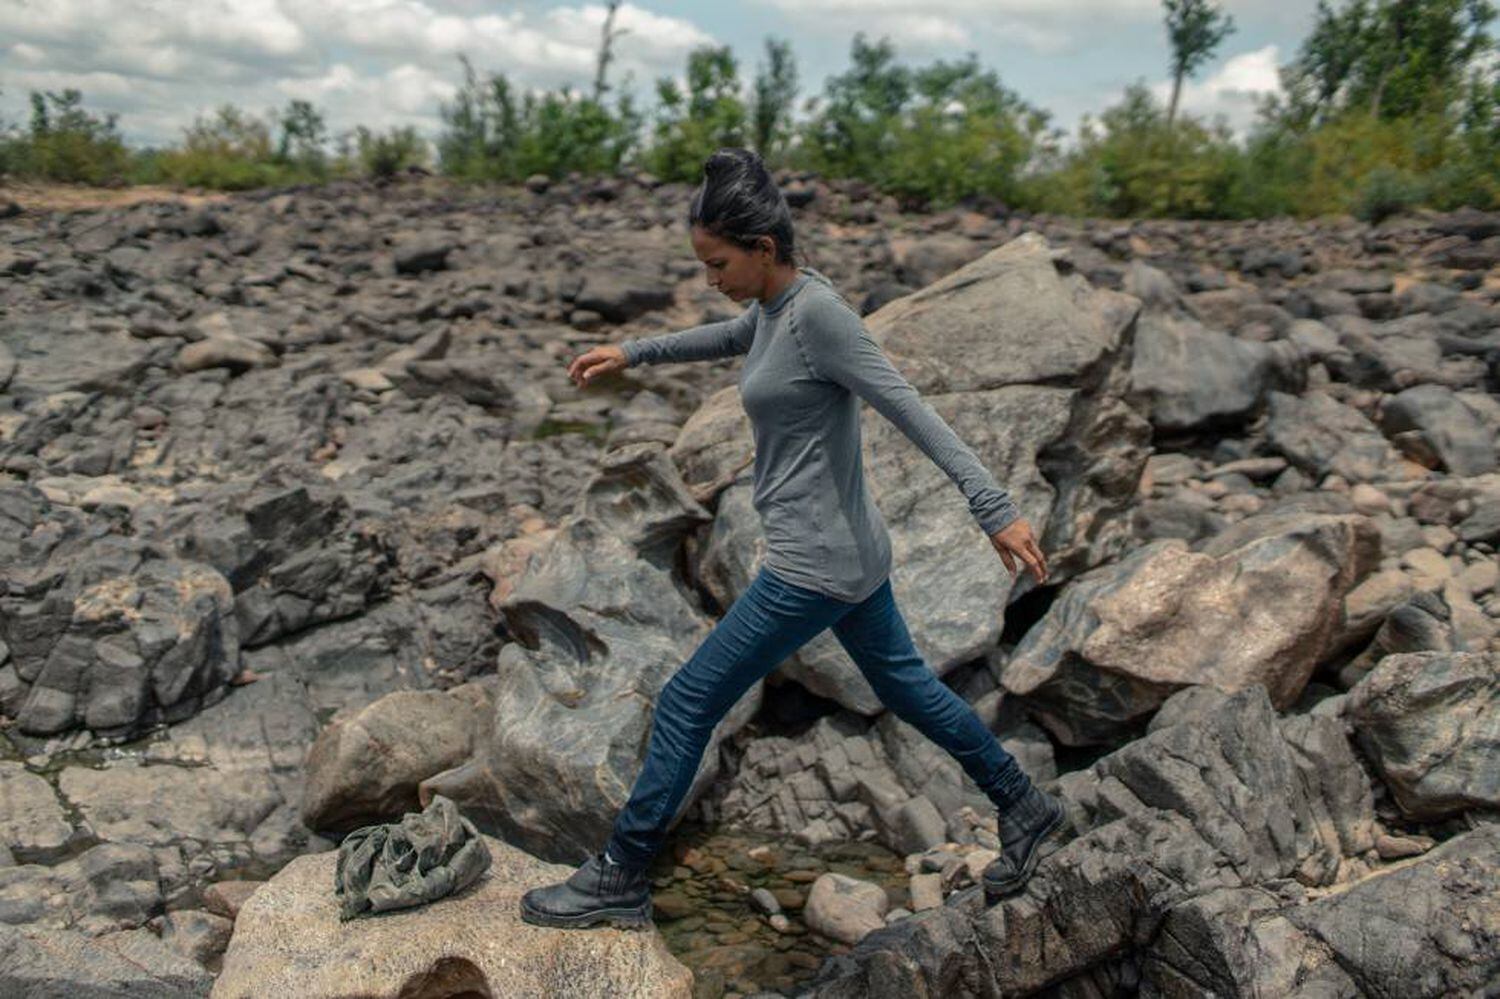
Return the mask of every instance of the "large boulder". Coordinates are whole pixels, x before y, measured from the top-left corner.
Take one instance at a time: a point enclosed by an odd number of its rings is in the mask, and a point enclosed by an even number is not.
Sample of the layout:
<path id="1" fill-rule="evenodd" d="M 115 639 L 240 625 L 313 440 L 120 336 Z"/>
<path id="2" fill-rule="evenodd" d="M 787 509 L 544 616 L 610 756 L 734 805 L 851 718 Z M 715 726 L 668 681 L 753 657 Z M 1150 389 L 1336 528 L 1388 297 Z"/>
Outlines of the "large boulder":
<path id="1" fill-rule="evenodd" d="M 1305 354 L 1290 340 L 1266 342 L 1240 339 L 1206 327 L 1194 320 L 1152 311 L 1142 315 L 1138 322 L 1131 372 L 1132 390 L 1149 404 L 1150 421 L 1158 430 L 1179 431 L 1214 428 L 1244 423 L 1262 411 L 1268 390 L 1299 392 L 1305 384 Z"/>
<path id="2" fill-rule="evenodd" d="M 34 564 L 8 564 L 0 570 L 0 644 L 9 645 L 11 662 L 0 667 L 0 707 L 13 714 L 22 733 L 45 735 L 83 726 L 117 736 L 130 736 L 156 722 L 180 720 L 224 697 L 228 683 L 239 671 L 239 633 L 230 583 L 209 565 L 173 557 L 159 545 L 107 534 L 81 541 L 75 551 L 63 548 Z"/>
<path id="3" fill-rule="evenodd" d="M 359 826 L 396 819 L 406 812 L 418 810 L 420 781 L 466 761 L 473 752 L 474 735 L 492 708 L 485 685 L 476 681 L 449 691 L 396 691 L 347 716 L 333 719 L 322 731 L 308 753 L 301 818 L 309 828 L 347 832 Z"/>
<path id="4" fill-rule="evenodd" d="M 1438 819 L 1470 809 L 1500 809 L 1500 654 L 1430 651 L 1392 654 L 1383 659 L 1350 690 L 1345 711 L 1359 739 L 1403 812 L 1415 818 Z"/>
<path id="5" fill-rule="evenodd" d="M 1380 413 L 1381 430 L 1394 441 L 1407 442 L 1408 451 L 1420 448 L 1419 454 L 1431 455 L 1434 464 L 1457 476 L 1473 476 L 1494 470 L 1497 463 L 1497 436 L 1493 427 L 1486 425 L 1482 415 L 1465 403 L 1464 396 L 1440 385 L 1424 384 L 1411 387 L 1386 399 Z"/>
<path id="6" fill-rule="evenodd" d="M 1137 973 L 1142 951 L 1160 932 L 1171 912 L 1216 889 L 1254 888 L 1273 898 L 1296 901 L 1307 887 L 1339 885 L 1365 873 L 1363 861 L 1349 853 L 1369 853 L 1374 823 L 1368 782 L 1333 717 L 1278 720 L 1263 687 L 1252 686 L 1233 694 L 1188 690 L 1175 695 L 1190 702 L 1171 723 L 1055 783 L 1068 809 L 1066 842 L 1040 864 L 1023 892 L 989 905 L 978 886 L 950 895 L 942 904 L 866 934 L 849 952 L 827 959 L 805 995 L 819 999 L 924 995 L 1025 995 L 1077 979 L 1080 994 L 1100 994 L 1103 983 L 1122 969 Z"/>
<path id="7" fill-rule="evenodd" d="M 1315 667 L 1340 640 L 1344 598 L 1378 563 L 1379 535 L 1371 521 L 1360 514 L 1321 515 L 1287 511 L 1250 516 L 1194 548 L 1176 537 L 1151 542 L 1117 563 L 1092 570 L 1072 581 L 1038 624 L 1029 630 L 1002 671 L 1002 681 L 1057 738 L 1069 745 L 1106 743 L 1128 735 L 1176 690 L 1197 683 L 1232 691 L 1254 684 L 1264 687 L 1279 710 L 1296 701 Z"/>
<path id="8" fill-rule="evenodd" d="M 510 996 L 539 995 L 559 996 L 690 997 L 693 974 L 673 957 L 654 926 L 641 930 L 597 928 L 587 933 L 533 926 L 520 920 L 519 898 L 529 888 L 567 878 L 572 868 L 540 862 L 506 843 L 485 836 L 492 866 L 472 885 L 422 906 L 342 921 L 333 887 L 338 850 L 297 857 L 252 894 L 236 916 L 235 929 L 211 994 L 218 999 L 259 999 L 268 995 L 324 999 L 356 995 L 376 999 L 436 999 L 464 995 Z"/>
<path id="9" fill-rule="evenodd" d="M 1332 996 L 1395 995 L 1414 998 L 1481 994 L 1500 977 L 1500 891 L 1500 824 L 1489 823 L 1449 840 L 1421 857 L 1303 904 L 1287 904 L 1263 888 L 1215 889 L 1172 910 L 1143 965 L 1144 993 L 1161 996 L 1243 995 Z"/>
<path id="10" fill-rule="evenodd" d="M 1397 452 L 1376 427 L 1363 413 L 1323 392 L 1313 391 L 1300 396 L 1273 390 L 1268 393 L 1267 437 L 1269 445 L 1303 471 L 1318 480 L 1332 472 L 1351 482 L 1369 482 L 1410 478 L 1412 474 Z"/>
<path id="11" fill-rule="evenodd" d="M 1062 275 L 1041 235 L 1028 232 L 912 294 L 888 303 L 865 319 L 866 328 L 911 383 L 1009 490 L 1047 549 L 1052 584 L 1123 553 L 1130 543 L 1128 516 L 1148 450 L 1150 427 L 1124 400 L 1138 300 L 1092 286 L 1077 273 Z M 917 646 L 940 675 L 992 647 L 1003 630 L 1005 605 L 1035 585 L 1027 572 L 1012 578 L 944 473 L 872 407 L 864 408 L 862 427 L 867 483 L 891 530 L 894 589 Z M 699 576 L 717 600 L 727 607 L 748 584 L 763 557 L 759 523 L 747 497 L 754 484 L 741 475 L 719 497 L 714 526 L 700 557 Z M 754 451 L 749 423 L 732 386 L 711 397 L 687 423 L 671 452 L 690 486 L 717 481 Z M 869 716 L 884 708 L 830 632 L 814 638 L 782 665 L 781 675 Z"/>
<path id="12" fill-rule="evenodd" d="M 435 792 L 455 800 L 480 827 L 547 859 L 574 864 L 603 845 L 643 763 L 659 692 L 706 638 L 714 623 L 667 566 L 655 563 L 689 527 L 706 519 L 659 448 L 639 445 L 607 462 L 578 499 L 577 510 L 546 536 L 512 546 L 520 553 L 497 561 L 508 567 L 497 580 L 495 602 L 514 641 L 502 647 L 497 664 L 493 710 L 475 740 L 475 753 L 467 762 L 421 782 L 422 804 Z M 752 684 L 715 727 L 673 824 L 719 771 L 718 741 L 742 727 L 761 705 L 761 683 Z"/>

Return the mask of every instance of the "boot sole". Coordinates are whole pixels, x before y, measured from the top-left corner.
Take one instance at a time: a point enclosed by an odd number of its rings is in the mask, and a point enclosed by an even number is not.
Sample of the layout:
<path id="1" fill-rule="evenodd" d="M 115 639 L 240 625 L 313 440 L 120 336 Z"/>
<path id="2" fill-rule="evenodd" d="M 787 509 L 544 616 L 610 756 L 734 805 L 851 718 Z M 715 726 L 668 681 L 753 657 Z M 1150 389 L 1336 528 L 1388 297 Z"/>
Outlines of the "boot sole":
<path id="1" fill-rule="evenodd" d="M 1043 844 L 1049 840 L 1055 839 L 1062 826 L 1066 813 L 1065 809 L 1059 808 L 1058 813 L 1033 841 L 1031 847 L 1023 861 L 1021 870 L 1010 879 L 1003 881 L 982 877 L 987 902 L 992 903 L 999 898 L 1015 894 L 1029 879 L 1039 861 L 1039 851 Z"/>
<path id="2" fill-rule="evenodd" d="M 523 899 L 520 905 L 522 921 L 536 925 L 566 928 L 584 928 L 600 923 L 607 923 L 617 928 L 632 929 L 644 927 L 651 923 L 652 907 L 649 898 L 642 906 L 634 908 L 603 908 L 570 916 L 542 912 L 532 907 Z"/>

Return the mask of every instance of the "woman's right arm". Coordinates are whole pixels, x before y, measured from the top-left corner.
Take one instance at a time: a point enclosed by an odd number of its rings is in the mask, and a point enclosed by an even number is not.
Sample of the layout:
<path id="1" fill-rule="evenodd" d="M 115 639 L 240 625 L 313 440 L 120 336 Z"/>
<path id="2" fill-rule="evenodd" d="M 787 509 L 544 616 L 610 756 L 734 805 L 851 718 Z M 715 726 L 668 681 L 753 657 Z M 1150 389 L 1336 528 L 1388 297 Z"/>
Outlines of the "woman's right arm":
<path id="1" fill-rule="evenodd" d="M 747 354 L 753 341 L 759 303 L 755 302 L 738 316 L 728 320 L 705 324 L 680 331 L 647 338 L 630 338 L 617 343 L 625 355 L 627 366 L 716 359 Z"/>

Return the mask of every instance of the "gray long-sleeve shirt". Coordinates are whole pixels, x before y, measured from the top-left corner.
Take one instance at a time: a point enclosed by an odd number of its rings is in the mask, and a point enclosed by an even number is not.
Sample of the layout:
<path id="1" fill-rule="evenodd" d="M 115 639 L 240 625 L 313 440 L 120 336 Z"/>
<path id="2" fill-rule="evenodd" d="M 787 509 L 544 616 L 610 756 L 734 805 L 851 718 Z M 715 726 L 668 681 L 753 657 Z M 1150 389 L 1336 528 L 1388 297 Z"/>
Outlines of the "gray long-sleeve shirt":
<path id="1" fill-rule="evenodd" d="M 767 543 L 764 566 L 788 581 L 849 602 L 861 602 L 888 577 L 892 553 L 886 524 L 864 486 L 858 401 L 867 400 L 933 460 L 961 490 L 976 521 L 987 536 L 1003 529 L 1021 515 L 1008 493 L 890 361 L 869 334 L 859 316 L 818 270 L 801 266 L 797 279 L 767 303 L 754 302 L 738 317 L 673 333 L 620 342 L 629 365 L 747 356 L 738 381 L 742 402 L 751 422 L 756 449 L 752 503 L 760 516 Z"/>

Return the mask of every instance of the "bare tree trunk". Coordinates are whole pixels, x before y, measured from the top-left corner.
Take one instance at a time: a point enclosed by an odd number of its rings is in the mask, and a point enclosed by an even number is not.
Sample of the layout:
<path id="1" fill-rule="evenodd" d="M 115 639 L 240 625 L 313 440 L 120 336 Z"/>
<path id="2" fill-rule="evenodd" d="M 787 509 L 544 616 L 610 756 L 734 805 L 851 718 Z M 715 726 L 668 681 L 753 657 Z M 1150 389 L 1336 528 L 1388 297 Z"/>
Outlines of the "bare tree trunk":
<path id="1" fill-rule="evenodd" d="M 1169 145 L 1168 158 L 1169 179 L 1166 206 L 1169 213 L 1174 210 L 1178 166 L 1176 150 L 1177 146 L 1175 129 L 1173 125 L 1179 100 L 1183 73 L 1179 66 L 1174 73 L 1173 88 L 1168 110 L 1167 127 Z"/>
<path id="2" fill-rule="evenodd" d="M 612 59 L 612 43 L 615 37 L 623 32 L 611 32 L 612 25 L 620 0 L 608 0 L 608 7 L 601 34 L 601 43 L 593 88 L 594 100 L 601 100 L 606 89 L 605 77 L 608 64 Z"/>
<path id="3" fill-rule="evenodd" d="M 1170 130 L 1175 118 L 1175 114 L 1179 100 L 1183 74 L 1180 68 L 1174 74 L 1173 88 L 1169 105 L 1167 120 L 1167 125 Z"/>

